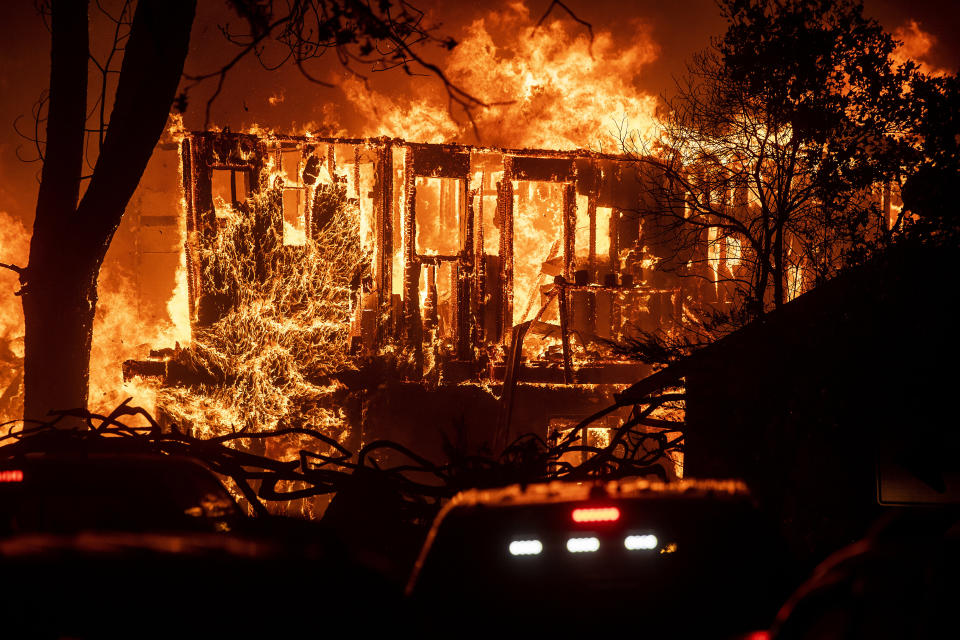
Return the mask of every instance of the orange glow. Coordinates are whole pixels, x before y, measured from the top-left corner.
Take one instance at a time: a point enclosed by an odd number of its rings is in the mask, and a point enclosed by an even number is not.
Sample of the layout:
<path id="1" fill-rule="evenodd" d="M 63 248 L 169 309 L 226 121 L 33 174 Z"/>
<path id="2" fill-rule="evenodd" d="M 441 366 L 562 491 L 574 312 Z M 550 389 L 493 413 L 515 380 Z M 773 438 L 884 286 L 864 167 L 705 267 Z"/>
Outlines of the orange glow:
<path id="1" fill-rule="evenodd" d="M 572 520 L 577 523 L 615 522 L 620 519 L 620 510 L 616 507 L 602 507 L 600 508 L 576 508 L 572 513 Z"/>

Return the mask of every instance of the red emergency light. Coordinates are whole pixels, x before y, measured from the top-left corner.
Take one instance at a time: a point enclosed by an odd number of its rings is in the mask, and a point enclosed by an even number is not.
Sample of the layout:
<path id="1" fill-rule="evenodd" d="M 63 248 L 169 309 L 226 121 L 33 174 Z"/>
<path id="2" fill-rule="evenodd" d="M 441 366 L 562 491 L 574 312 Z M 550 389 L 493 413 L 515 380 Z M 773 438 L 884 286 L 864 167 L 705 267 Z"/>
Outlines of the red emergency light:
<path id="1" fill-rule="evenodd" d="M 572 520 L 577 523 L 585 523 L 616 522 L 620 517 L 620 510 L 616 507 L 592 507 L 590 508 L 578 508 L 573 510 L 572 515 Z"/>
<path id="2" fill-rule="evenodd" d="M 23 471 L 18 469 L 14 469 L 12 470 L 0 470 L 0 483 L 14 483 L 23 481 Z"/>

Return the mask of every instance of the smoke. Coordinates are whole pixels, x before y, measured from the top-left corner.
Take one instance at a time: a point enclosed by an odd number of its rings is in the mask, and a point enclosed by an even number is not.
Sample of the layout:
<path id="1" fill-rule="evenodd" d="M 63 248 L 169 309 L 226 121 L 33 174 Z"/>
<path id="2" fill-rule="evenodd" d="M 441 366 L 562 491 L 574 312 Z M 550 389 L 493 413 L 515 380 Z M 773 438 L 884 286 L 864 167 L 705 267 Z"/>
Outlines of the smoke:
<path id="1" fill-rule="evenodd" d="M 940 76 L 948 75 L 948 70 L 935 65 L 931 61 L 937 42 L 936 37 L 930 33 L 923 30 L 916 20 L 909 20 L 907 23 L 896 28 L 893 33 L 894 38 L 903 44 L 894 52 L 893 56 L 896 61 L 901 63 L 911 60 L 918 64 L 920 71 L 929 75 Z"/>

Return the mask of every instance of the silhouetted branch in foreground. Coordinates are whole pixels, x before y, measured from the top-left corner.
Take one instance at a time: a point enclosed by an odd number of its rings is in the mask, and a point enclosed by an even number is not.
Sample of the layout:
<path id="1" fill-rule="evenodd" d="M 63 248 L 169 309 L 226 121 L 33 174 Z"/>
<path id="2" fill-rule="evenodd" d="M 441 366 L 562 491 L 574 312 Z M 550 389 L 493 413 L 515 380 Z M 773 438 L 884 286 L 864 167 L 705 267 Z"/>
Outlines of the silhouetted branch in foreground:
<path id="1" fill-rule="evenodd" d="M 107 416 L 84 410 L 58 411 L 48 422 L 5 423 L 9 433 L 0 437 L 0 458 L 14 458 L 36 452 L 126 451 L 188 456 L 198 460 L 217 473 L 230 477 L 258 515 L 268 515 L 264 501 L 283 501 L 335 493 L 357 474 L 374 473 L 423 515 L 428 515 L 445 499 L 464 489 L 557 480 L 596 481 L 651 474 L 666 477 L 660 463 L 683 447 L 682 424 L 651 417 L 658 409 L 683 401 L 683 394 L 660 391 L 647 397 L 617 403 L 585 419 L 563 436 L 552 434 L 545 439 L 531 432 L 518 437 L 498 455 L 459 455 L 441 465 L 390 439 L 370 442 L 354 453 L 318 430 L 290 425 L 269 432 L 228 434 L 211 438 L 197 438 L 173 426 L 164 429 L 145 409 L 123 402 Z M 249 441 L 281 438 L 295 434 L 315 445 L 301 448 L 285 461 L 247 451 Z M 584 445 L 583 433 L 595 421 L 632 404 L 634 409 L 618 428 L 612 430 L 606 447 Z M 64 429 L 57 424 L 68 419 L 79 420 L 85 429 Z M 130 418 L 143 418 L 145 426 L 130 426 Z"/>

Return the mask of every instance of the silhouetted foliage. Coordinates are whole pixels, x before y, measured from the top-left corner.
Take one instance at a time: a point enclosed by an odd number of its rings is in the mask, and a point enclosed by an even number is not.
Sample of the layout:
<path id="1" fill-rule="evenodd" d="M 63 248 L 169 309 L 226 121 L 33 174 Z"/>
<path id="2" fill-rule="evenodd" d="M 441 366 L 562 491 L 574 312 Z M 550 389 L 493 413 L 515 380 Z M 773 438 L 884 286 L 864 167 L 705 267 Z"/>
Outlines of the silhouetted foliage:
<path id="1" fill-rule="evenodd" d="M 914 134 L 918 148 L 918 164 L 902 189 L 905 207 L 933 225 L 944 229 L 958 226 L 957 209 L 955 205 L 956 186 L 960 181 L 960 79 L 956 75 L 946 76 L 919 76 L 911 87 L 913 115 L 916 123 Z"/>
<path id="2" fill-rule="evenodd" d="M 651 149 L 625 134 L 626 148 L 663 177 L 649 186 L 649 206 L 669 218 L 653 234 L 680 236 L 679 247 L 684 250 L 710 242 L 739 253 L 737 268 L 716 277 L 735 286 L 754 317 L 783 304 L 800 285 L 787 279 L 791 271 L 813 284 L 831 276 L 846 263 L 846 255 L 864 242 L 881 243 L 887 231 L 874 187 L 901 179 L 909 149 L 901 135 L 910 125 L 909 101 L 902 89 L 916 73 L 912 64 L 896 65 L 891 56 L 897 43 L 874 21 L 863 17 L 860 4 L 852 1 L 787 2 L 720 2 L 729 30 L 709 49 L 696 55 L 666 108 L 661 146 Z M 689 261 L 679 260 L 681 270 Z"/>
<path id="3" fill-rule="evenodd" d="M 875 20 L 866 17 L 858 0 L 720 0 L 720 6 L 728 25 L 726 33 L 693 59 L 674 96 L 666 100 L 661 138 L 656 145 L 647 145 L 629 131 L 621 131 L 625 150 L 636 155 L 645 190 L 641 212 L 656 223 L 644 224 L 644 243 L 672 248 L 655 268 L 683 277 L 698 277 L 715 281 L 733 302 L 733 308 L 701 310 L 686 336 L 641 335 L 625 348 L 668 363 L 675 355 L 722 336 L 889 246 L 902 232 L 910 212 L 939 219 L 950 215 L 948 192 L 958 167 L 957 79 L 924 77 L 913 62 L 897 63 L 893 56 L 898 44 Z M 902 193 L 908 207 L 899 212 L 892 202 L 908 177 Z"/>

